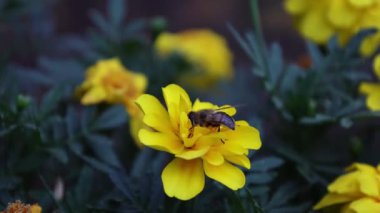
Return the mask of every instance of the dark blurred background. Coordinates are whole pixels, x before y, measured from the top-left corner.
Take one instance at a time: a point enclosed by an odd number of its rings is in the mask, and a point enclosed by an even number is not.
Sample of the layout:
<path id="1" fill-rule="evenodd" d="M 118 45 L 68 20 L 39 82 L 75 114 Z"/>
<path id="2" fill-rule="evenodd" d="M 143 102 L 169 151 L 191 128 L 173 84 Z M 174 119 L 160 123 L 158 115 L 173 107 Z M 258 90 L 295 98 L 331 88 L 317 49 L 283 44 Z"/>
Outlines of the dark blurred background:
<path id="1" fill-rule="evenodd" d="M 52 34 L 58 35 L 74 33 L 85 33 L 88 28 L 93 25 L 88 15 L 91 9 L 95 9 L 105 12 L 107 1 L 101 0 L 37 0 L 28 2 L 33 5 L 28 7 L 37 7 L 33 9 L 27 8 L 24 14 L 19 14 L 15 15 L 13 23 L 19 23 L 9 27 L 9 20 L 4 20 L 5 14 L 0 15 L 0 23 L 1 49 L 6 49 L 18 47 L 25 50 L 24 54 L 17 56 L 16 61 L 25 65 L 33 65 L 33 56 L 37 55 L 36 52 L 42 49 L 48 49 L 48 47 L 44 47 L 44 40 L 53 37 Z M 167 21 L 169 31 L 178 31 L 190 28 L 210 28 L 222 34 L 228 39 L 229 43 L 235 54 L 235 62 L 243 63 L 247 60 L 238 45 L 227 28 L 227 23 L 231 23 L 239 32 L 245 32 L 252 29 L 252 25 L 249 8 L 249 1 L 213 0 L 185 0 L 181 1 L 169 0 L 156 1 L 150 0 L 132 0 L 127 2 L 127 21 L 144 18 L 164 17 Z M 262 20 L 262 24 L 267 42 L 277 41 L 284 47 L 286 59 L 295 60 L 302 55 L 303 49 L 303 42 L 292 26 L 291 18 L 284 12 L 282 0 L 261 0 L 259 2 Z M 26 31 L 20 35 L 26 37 L 18 40 L 14 44 L 15 30 L 22 30 Z M 32 42 L 27 42 L 34 38 L 27 37 L 39 37 L 42 41 L 40 45 L 30 46 Z M 26 1 L 20 0 L 0 0 L 0 5 L 6 2 L 12 2 L 16 5 Z M 43 29 L 39 32 L 28 32 L 33 29 Z M 40 26 L 38 28 L 34 27 L 36 25 Z"/>

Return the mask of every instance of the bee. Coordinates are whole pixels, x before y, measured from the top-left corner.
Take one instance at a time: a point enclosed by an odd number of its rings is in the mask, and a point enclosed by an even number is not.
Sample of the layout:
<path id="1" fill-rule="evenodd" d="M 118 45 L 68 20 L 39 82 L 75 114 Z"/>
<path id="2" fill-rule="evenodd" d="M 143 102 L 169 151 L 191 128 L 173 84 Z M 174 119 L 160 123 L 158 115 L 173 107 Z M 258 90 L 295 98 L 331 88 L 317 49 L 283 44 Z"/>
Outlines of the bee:
<path id="1" fill-rule="evenodd" d="M 190 129 L 189 130 L 190 134 L 189 132 L 188 138 L 189 138 L 193 137 L 194 129 L 197 126 L 212 128 L 217 128 L 219 132 L 222 125 L 232 130 L 235 130 L 235 120 L 230 116 L 226 113 L 219 110 L 230 108 L 232 107 L 223 107 L 225 108 L 220 108 L 215 110 L 213 109 L 207 109 L 196 111 L 192 111 L 188 113 L 188 117 L 190 120 L 192 125 Z"/>

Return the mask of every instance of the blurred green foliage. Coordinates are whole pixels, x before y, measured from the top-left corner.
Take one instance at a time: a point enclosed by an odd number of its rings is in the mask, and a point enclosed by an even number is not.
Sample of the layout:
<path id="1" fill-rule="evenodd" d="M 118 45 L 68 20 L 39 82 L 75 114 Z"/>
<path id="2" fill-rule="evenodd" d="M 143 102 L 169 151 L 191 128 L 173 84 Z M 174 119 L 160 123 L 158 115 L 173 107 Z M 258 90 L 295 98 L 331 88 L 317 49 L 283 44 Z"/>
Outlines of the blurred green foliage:
<path id="1" fill-rule="evenodd" d="M 22 55 L 25 48 L 11 48 L 1 53 L 0 86 L 0 209 L 4 209 L 7 203 L 17 199 L 39 203 L 46 212 L 272 212 L 307 212 L 316 201 L 324 194 L 326 185 L 354 160 L 375 163 L 380 162 L 379 155 L 370 147 L 380 147 L 376 143 L 379 114 L 367 111 L 363 98 L 357 94 L 358 83 L 372 78 L 363 69 L 368 61 L 358 55 L 358 46 L 362 39 L 371 34 L 372 30 L 363 31 L 353 38 L 345 48 L 340 47 L 334 37 L 325 49 L 310 43 L 305 44 L 312 61 L 311 67 L 304 68 L 286 62 L 279 44 L 266 45 L 259 24 L 259 12 L 253 9 L 255 30 L 242 35 L 229 25 L 231 32 L 252 62 L 252 67 L 237 69 L 234 82 L 221 83 L 218 88 L 207 91 L 189 91 L 203 98 L 213 98 L 221 103 L 246 103 L 239 115 L 260 129 L 264 147 L 252 157 L 252 170 L 246 171 L 247 181 L 245 188 L 235 193 L 212 181 L 207 182 L 205 190 L 193 200 L 184 202 L 169 198 L 164 194 L 160 176 L 171 156 L 147 148 L 141 149 L 136 147 L 129 133 L 128 123 L 129 119 L 123 107 L 103 104 L 89 107 L 81 106 L 73 94 L 76 86 L 82 81 L 87 67 L 102 58 L 119 57 L 129 69 L 145 73 L 149 79 L 148 94 L 161 95 L 161 87 L 177 81 L 179 76 L 190 70 L 191 65 L 178 54 L 164 60 L 156 56 L 152 44 L 157 35 L 166 29 L 166 21 L 161 18 L 134 20 L 126 24 L 127 8 L 123 0 L 109 0 L 105 15 L 93 9 L 89 14 L 94 26 L 81 35 L 55 35 L 49 32 L 44 35 L 48 38 L 42 46 L 41 39 L 32 32 L 42 32 L 49 25 L 29 25 L 32 41 L 30 45 L 37 47 L 44 46 L 53 51 L 38 50 L 32 66 L 21 65 L 10 59 L 15 55 Z M 48 14 L 43 14 L 49 4 L 42 0 L 38 1 L 7 0 L 0 2 L 0 14 L 1 26 L 10 26 L 17 31 L 18 22 L 24 14 L 32 13 L 37 17 L 47 20 Z M 15 44 L 24 38 L 15 36 Z M 63 192 L 58 191 L 63 186 Z"/>

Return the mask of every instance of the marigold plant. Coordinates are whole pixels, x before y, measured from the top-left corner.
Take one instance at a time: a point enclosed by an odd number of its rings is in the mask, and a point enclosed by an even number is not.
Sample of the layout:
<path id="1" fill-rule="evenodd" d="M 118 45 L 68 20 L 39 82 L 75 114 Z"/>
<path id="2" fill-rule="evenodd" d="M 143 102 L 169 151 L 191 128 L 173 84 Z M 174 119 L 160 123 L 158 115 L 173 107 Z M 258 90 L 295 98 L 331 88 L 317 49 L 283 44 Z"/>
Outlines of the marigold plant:
<path id="1" fill-rule="evenodd" d="M 176 53 L 183 55 L 190 62 L 199 67 L 202 72 L 195 75 L 183 77 L 192 82 L 190 83 L 202 84 L 202 81 L 205 84 L 221 79 L 230 79 L 233 75 L 232 53 L 228 47 L 227 42 L 222 36 L 209 29 L 190 29 L 192 30 L 187 30 L 176 33 L 171 33 L 167 32 L 161 33 L 155 42 L 155 48 L 160 55 L 165 57 L 171 54 Z"/>
<path id="2" fill-rule="evenodd" d="M 359 88 L 360 92 L 366 95 L 367 96 L 366 100 L 366 104 L 369 109 L 373 111 L 375 111 L 380 110 L 380 83 L 362 82 L 364 83 L 361 83 Z M 380 79 L 380 55 L 377 55 L 374 61 L 373 65 L 376 76 Z"/>
<path id="3" fill-rule="evenodd" d="M 151 95 L 146 94 L 139 97 L 136 102 L 141 108 L 144 113 L 143 122 L 152 129 L 142 129 L 139 133 L 139 138 L 144 145 L 173 154 L 175 158 L 166 166 L 162 173 L 162 180 L 165 192 L 170 197 L 175 197 L 182 200 L 188 200 L 196 196 L 203 190 L 205 183 L 205 175 L 221 183 L 234 190 L 242 188 L 245 184 L 245 174 L 236 166 L 240 166 L 249 169 L 251 164 L 247 156 L 250 149 L 260 149 L 261 143 L 259 133 L 256 129 L 243 120 L 236 121 L 236 129 L 232 130 L 222 125 L 219 132 L 216 128 L 208 128 L 196 126 L 192 134 L 190 134 L 192 124 L 188 116 L 188 112 L 206 109 L 211 109 L 218 110 L 218 106 L 208 102 L 202 102 L 197 99 L 192 105 L 187 92 L 177 85 L 171 84 L 162 89 L 167 108 L 165 109 L 161 104 L 158 99 Z M 221 110 L 232 117 L 236 112 L 236 108 L 223 106 Z"/>
<path id="4" fill-rule="evenodd" d="M 380 164 L 376 167 L 367 164 L 355 163 L 346 169 L 347 173 L 339 177 L 332 183 L 328 187 L 328 194 L 324 196 L 320 202 L 313 207 L 316 210 L 339 204 L 344 204 L 341 208 L 340 212 L 353 212 L 357 213 L 380 212 Z"/>
<path id="5" fill-rule="evenodd" d="M 141 95 L 145 91 L 147 84 L 147 78 L 142 74 L 133 72 L 124 67 L 121 61 L 116 58 L 111 58 L 113 59 L 100 60 L 94 65 L 88 68 L 86 72 L 85 81 L 81 84 L 77 90 L 77 92 L 81 97 L 81 103 L 84 105 L 96 104 L 102 102 L 124 104 L 130 115 L 137 116 L 139 112 L 134 103 L 137 97 Z"/>
<path id="6" fill-rule="evenodd" d="M 295 24 L 297 28 L 304 37 L 313 41 L 319 44 L 327 44 L 328 40 L 336 34 L 341 45 L 345 45 L 350 38 L 357 34 L 360 30 L 371 28 L 380 29 L 380 2 L 376 0 L 334 0 L 330 1 L 326 0 L 321 0 L 317 1 L 311 0 L 285 0 L 285 10 L 294 17 Z M 380 40 L 380 34 L 379 32 L 365 39 L 361 44 L 360 50 L 363 55 L 367 56 L 373 54 L 379 46 Z"/>

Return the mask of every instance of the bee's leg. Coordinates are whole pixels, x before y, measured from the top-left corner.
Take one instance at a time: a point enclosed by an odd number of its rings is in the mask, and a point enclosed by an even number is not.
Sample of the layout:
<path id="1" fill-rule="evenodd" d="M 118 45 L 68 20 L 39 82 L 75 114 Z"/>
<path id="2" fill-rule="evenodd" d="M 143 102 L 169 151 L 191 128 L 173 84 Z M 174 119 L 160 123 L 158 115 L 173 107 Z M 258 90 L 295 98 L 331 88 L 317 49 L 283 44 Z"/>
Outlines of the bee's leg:
<path id="1" fill-rule="evenodd" d="M 218 132 L 220 132 L 220 126 L 218 126 Z"/>
<path id="2" fill-rule="evenodd" d="M 193 126 L 189 129 L 189 133 L 188 138 L 192 138 L 194 134 L 194 126 Z"/>
<path id="3" fill-rule="evenodd" d="M 222 139 L 220 139 L 223 144 L 225 144 L 225 141 Z"/>

